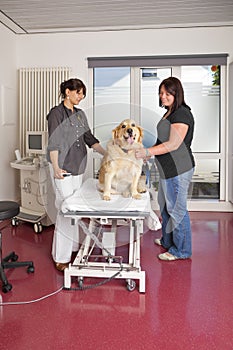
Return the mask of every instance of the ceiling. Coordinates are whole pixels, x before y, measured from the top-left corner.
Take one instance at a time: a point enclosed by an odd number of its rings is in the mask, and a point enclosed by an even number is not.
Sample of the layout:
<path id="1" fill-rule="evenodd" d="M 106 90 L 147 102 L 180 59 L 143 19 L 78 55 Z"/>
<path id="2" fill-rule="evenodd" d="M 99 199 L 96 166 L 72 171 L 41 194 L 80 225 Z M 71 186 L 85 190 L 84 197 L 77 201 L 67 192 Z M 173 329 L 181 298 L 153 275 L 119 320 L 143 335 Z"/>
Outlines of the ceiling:
<path id="1" fill-rule="evenodd" d="M 153 28 L 202 27 L 233 26 L 233 0 L 128 0 L 40 0 L 0 0 L 0 21 L 15 33 L 20 34 L 90 31 L 119 30 Z"/>

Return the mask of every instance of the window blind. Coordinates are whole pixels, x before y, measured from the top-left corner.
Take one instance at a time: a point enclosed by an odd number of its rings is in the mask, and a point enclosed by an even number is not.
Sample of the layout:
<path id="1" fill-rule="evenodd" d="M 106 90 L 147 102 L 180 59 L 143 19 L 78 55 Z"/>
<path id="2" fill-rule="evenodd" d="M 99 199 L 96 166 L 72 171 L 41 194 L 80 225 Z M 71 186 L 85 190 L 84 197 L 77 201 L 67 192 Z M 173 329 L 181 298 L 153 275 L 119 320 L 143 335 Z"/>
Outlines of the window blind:
<path id="1" fill-rule="evenodd" d="M 136 67 L 157 66 L 155 67 L 164 66 L 168 66 L 201 65 L 226 65 L 227 61 L 228 53 L 221 53 L 223 54 L 218 54 L 184 55 L 174 55 L 152 56 L 130 56 L 108 57 L 88 57 L 88 68 L 107 67 Z"/>

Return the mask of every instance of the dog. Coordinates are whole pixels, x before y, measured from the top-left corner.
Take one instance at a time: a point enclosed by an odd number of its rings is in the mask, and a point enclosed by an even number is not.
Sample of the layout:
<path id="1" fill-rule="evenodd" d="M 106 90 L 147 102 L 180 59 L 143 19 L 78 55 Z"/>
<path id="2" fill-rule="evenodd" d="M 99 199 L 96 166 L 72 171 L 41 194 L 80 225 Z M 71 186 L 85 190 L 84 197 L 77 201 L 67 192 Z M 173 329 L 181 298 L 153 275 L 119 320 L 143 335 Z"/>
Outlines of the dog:
<path id="1" fill-rule="evenodd" d="M 99 174 L 99 190 L 103 192 L 103 200 L 108 201 L 111 199 L 111 194 L 121 194 L 125 197 L 131 197 L 135 199 L 140 199 L 141 197 L 140 193 L 146 192 L 146 188 L 145 179 L 141 176 L 143 161 L 142 159 L 136 159 L 135 154 L 135 150 L 142 147 L 143 131 L 142 127 L 138 126 L 134 120 L 130 119 L 124 119 L 112 132 L 112 139 L 107 144 L 106 151 L 101 163 Z"/>

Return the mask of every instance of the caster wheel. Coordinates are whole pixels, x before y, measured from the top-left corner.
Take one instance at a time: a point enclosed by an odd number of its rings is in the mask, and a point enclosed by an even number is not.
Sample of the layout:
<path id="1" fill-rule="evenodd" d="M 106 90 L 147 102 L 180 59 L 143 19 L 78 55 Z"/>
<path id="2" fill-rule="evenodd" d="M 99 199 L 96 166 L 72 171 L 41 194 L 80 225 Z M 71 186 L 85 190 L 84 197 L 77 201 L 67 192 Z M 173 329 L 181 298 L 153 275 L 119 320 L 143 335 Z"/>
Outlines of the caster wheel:
<path id="1" fill-rule="evenodd" d="M 126 286 L 128 291 L 130 291 L 130 292 L 134 290 L 136 286 L 136 282 L 133 280 L 127 280 L 127 285 Z"/>
<path id="2" fill-rule="evenodd" d="M 81 289 L 83 289 L 83 279 L 84 278 L 80 277 L 78 279 L 78 287 Z"/>
<path id="3" fill-rule="evenodd" d="M 12 218 L 11 223 L 12 226 L 18 226 L 19 225 L 19 221 L 15 218 Z"/>
<path id="4" fill-rule="evenodd" d="M 34 226 L 34 232 L 37 233 L 41 233 L 43 228 L 41 223 L 35 223 Z"/>
<path id="5" fill-rule="evenodd" d="M 113 263 L 114 261 L 115 263 L 115 259 L 109 256 L 109 257 L 106 258 L 106 262 L 109 264 Z"/>
<path id="6" fill-rule="evenodd" d="M 38 225 L 36 222 L 34 225 L 34 232 L 37 233 L 38 233 L 39 230 Z"/>
<path id="7" fill-rule="evenodd" d="M 12 285 L 9 283 L 7 284 L 2 286 L 2 289 L 3 293 L 7 293 L 8 292 L 12 289 Z"/>
<path id="8" fill-rule="evenodd" d="M 34 266 L 29 266 L 27 270 L 28 273 L 34 273 L 34 269 L 35 271 Z"/>

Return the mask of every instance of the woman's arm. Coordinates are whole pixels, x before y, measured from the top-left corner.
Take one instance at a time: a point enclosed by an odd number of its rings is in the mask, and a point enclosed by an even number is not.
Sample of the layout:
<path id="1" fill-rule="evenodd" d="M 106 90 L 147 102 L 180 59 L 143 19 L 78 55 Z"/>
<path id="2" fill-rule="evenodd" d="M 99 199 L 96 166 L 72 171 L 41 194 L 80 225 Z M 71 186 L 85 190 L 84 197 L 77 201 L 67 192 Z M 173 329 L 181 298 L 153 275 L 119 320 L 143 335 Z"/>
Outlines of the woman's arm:
<path id="1" fill-rule="evenodd" d="M 54 173 L 54 177 L 57 179 L 61 179 L 63 178 L 62 173 L 66 172 L 60 168 L 58 164 L 58 151 L 56 150 L 52 150 L 54 151 L 50 151 L 50 158 L 53 168 Z"/>
<path id="2" fill-rule="evenodd" d="M 96 143 L 90 147 L 92 148 L 97 152 L 103 155 L 105 154 L 105 150 L 99 143 Z"/>
<path id="3" fill-rule="evenodd" d="M 188 125 L 183 123 L 173 123 L 175 124 L 171 124 L 169 140 L 165 142 L 158 145 L 156 145 L 146 149 L 145 148 L 141 149 L 135 151 L 136 158 L 147 158 L 151 156 L 156 155 L 155 156 L 164 154 L 169 153 L 179 148 L 182 143 L 183 142 L 188 130 Z"/>

